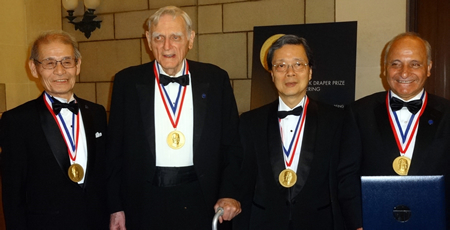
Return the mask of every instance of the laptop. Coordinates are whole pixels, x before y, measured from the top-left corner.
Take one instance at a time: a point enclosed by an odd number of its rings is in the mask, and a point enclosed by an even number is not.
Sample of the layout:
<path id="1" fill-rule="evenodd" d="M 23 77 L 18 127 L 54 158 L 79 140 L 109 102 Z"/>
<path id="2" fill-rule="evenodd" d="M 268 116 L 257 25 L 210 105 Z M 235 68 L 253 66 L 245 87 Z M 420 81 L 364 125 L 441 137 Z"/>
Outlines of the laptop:
<path id="1" fill-rule="evenodd" d="M 362 194 L 363 230 L 388 230 L 392 229 L 399 230 L 420 230 L 428 229 L 439 230 L 446 230 L 445 195 L 444 176 L 361 176 L 361 183 Z"/>

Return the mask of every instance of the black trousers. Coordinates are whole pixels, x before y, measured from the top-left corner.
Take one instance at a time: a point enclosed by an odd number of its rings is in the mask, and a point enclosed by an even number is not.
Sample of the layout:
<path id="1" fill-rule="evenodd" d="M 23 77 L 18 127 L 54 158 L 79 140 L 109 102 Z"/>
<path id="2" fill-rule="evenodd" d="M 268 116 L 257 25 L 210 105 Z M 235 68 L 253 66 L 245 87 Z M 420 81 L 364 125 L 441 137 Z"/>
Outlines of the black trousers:
<path id="1" fill-rule="evenodd" d="M 198 180 L 187 184 L 171 187 L 164 187 L 152 186 L 152 190 L 150 200 L 150 207 L 147 207 L 146 215 L 149 217 L 143 221 L 149 221 L 145 226 L 151 226 L 151 229 L 160 230 L 175 230 L 179 229 L 194 230 L 200 230 L 211 229 L 212 219 L 214 215 L 213 207 L 207 207 L 204 200 Z"/>

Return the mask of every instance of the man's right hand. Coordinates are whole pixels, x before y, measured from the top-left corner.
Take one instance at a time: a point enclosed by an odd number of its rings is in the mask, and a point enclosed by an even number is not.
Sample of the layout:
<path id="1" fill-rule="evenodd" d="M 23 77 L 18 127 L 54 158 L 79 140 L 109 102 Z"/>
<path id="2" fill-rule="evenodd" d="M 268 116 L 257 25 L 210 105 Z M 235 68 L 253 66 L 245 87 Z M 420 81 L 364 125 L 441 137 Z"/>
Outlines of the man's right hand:
<path id="1" fill-rule="evenodd" d="M 110 216 L 110 230 L 126 230 L 125 223 L 125 216 L 124 211 L 118 211 L 120 212 L 112 213 Z"/>

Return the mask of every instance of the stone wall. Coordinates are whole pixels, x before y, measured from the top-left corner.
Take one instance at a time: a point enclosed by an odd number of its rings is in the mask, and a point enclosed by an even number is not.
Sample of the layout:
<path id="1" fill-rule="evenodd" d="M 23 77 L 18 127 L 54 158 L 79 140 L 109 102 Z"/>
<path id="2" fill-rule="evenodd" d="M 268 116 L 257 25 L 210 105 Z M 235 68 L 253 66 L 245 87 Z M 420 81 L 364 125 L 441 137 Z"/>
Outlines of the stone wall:
<path id="1" fill-rule="evenodd" d="M 27 69 L 27 58 L 31 43 L 41 31 L 52 29 L 63 29 L 74 35 L 78 40 L 83 57 L 81 73 L 75 91 L 79 96 L 103 105 L 109 110 L 110 97 L 113 77 L 116 72 L 131 65 L 138 65 L 152 60 L 144 38 L 145 28 L 144 24 L 146 19 L 159 8 L 168 5 L 175 5 L 180 7 L 190 15 L 194 23 L 194 29 L 197 33 L 194 48 L 188 55 L 189 59 L 216 64 L 228 71 L 236 97 L 240 113 L 250 109 L 250 97 L 253 27 L 260 26 L 347 21 L 358 21 L 358 31 L 356 85 L 356 99 L 366 95 L 383 89 L 380 66 L 381 52 L 387 41 L 397 34 L 405 31 L 407 0 L 382 0 L 372 1 L 350 0 L 134 0 L 103 0 L 96 12 L 98 19 L 103 21 L 100 28 L 93 32 L 90 39 L 86 39 L 82 33 L 74 30 L 74 26 L 64 18 L 67 14 L 61 6 L 60 0 L 7 0 L 6 7 L 0 9 L 0 29 L 6 32 L 0 38 L 0 47 L 2 51 L 0 55 L 0 83 L 5 84 L 5 109 L 11 109 L 27 101 L 35 98 L 42 92 L 42 88 L 30 74 Z M 81 0 L 75 15 L 79 16 L 83 15 L 83 5 Z"/>
<path id="2" fill-rule="evenodd" d="M 75 35 L 79 42 L 80 49 L 83 56 L 82 69 L 76 89 L 77 95 L 102 104 L 109 110 L 110 96 L 112 86 L 111 82 L 115 73 L 122 69 L 132 65 L 138 65 L 152 60 L 145 38 L 145 20 L 159 8 L 168 5 L 174 5 L 178 6 L 188 13 L 192 19 L 196 37 L 194 48 L 188 53 L 188 59 L 211 63 L 218 65 L 229 73 L 240 113 L 246 111 L 250 108 L 251 65 L 253 32 L 253 26 L 331 22 L 335 22 L 335 0 L 263 0 L 257 1 L 231 0 L 128 0 L 126 1 L 103 1 L 101 6 L 96 10 L 99 19 L 103 20 L 101 29 L 93 32 L 91 38 L 86 39 L 82 33 L 74 30 L 74 26 L 70 24 L 63 18 L 63 29 Z M 81 5 L 79 6 L 79 15 L 82 11 Z M 62 12 L 64 17 L 68 13 Z"/>

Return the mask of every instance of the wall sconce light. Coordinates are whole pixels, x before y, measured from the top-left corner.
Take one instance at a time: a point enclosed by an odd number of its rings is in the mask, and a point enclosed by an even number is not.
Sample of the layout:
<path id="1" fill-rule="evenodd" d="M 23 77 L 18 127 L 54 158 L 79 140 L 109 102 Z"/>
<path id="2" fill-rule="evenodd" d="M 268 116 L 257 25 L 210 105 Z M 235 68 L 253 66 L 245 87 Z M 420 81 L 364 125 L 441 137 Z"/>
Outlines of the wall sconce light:
<path id="1" fill-rule="evenodd" d="M 74 10 L 75 9 L 77 8 L 78 4 L 78 0 L 62 0 L 63 7 L 67 10 L 69 16 L 66 16 L 70 23 L 75 25 L 75 30 L 79 30 L 84 33 L 85 37 L 88 38 L 91 36 L 91 32 L 93 32 L 96 28 L 100 28 L 102 20 L 96 21 L 92 20 L 97 16 L 93 14 L 96 8 L 100 5 L 100 0 L 84 0 L 84 4 L 87 9 L 84 14 L 82 20 L 78 22 L 73 21 L 76 17 L 77 16 L 73 16 Z"/>

